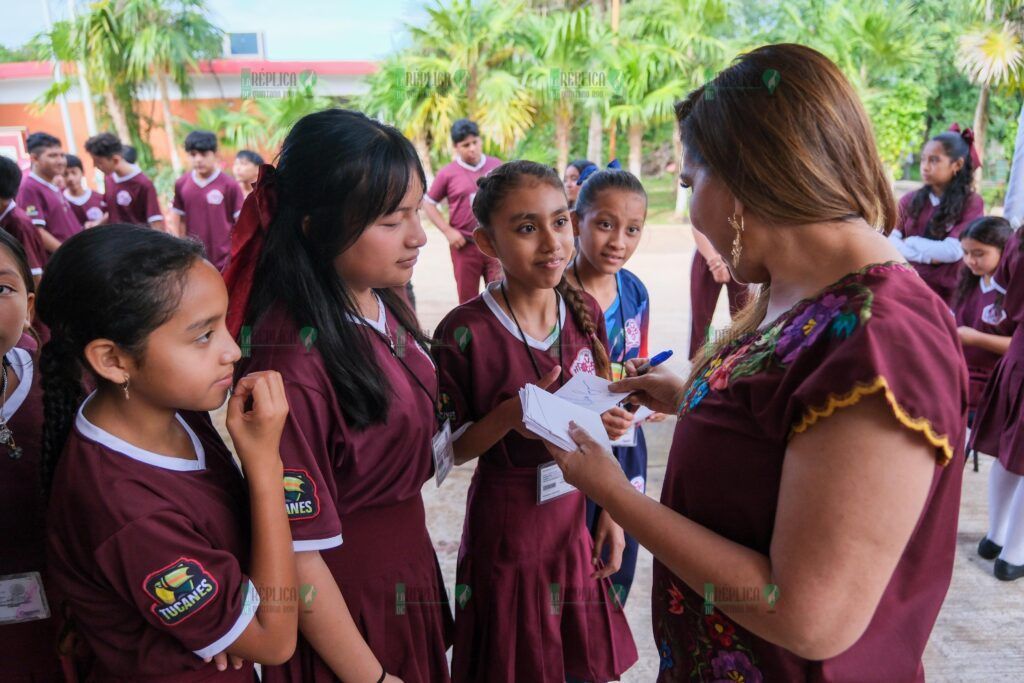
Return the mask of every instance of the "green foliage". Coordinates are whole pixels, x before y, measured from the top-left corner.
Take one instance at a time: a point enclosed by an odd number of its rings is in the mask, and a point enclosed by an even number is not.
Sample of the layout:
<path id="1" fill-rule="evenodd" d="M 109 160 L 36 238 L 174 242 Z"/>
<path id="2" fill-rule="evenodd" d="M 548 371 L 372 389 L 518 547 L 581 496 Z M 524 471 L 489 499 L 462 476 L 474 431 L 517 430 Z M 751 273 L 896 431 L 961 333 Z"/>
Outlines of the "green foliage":
<path id="1" fill-rule="evenodd" d="M 893 87 L 870 93 L 865 103 L 874 128 L 877 147 L 882 160 L 889 170 L 892 177 L 896 178 L 900 177 L 900 167 L 906 155 L 917 151 L 925 125 L 928 92 L 924 87 L 914 82 L 901 82 Z"/>

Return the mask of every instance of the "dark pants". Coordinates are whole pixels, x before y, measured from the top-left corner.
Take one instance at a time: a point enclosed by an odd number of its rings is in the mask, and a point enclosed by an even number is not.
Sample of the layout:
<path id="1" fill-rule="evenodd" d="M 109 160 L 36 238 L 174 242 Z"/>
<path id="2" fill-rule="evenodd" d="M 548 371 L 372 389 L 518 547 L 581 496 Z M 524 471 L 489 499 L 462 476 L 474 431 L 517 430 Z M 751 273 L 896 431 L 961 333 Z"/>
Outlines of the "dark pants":
<path id="1" fill-rule="evenodd" d="M 469 241 L 460 249 L 451 248 L 451 255 L 457 288 L 459 303 L 464 303 L 478 296 L 481 278 L 487 283 L 493 282 L 502 278 L 503 272 L 499 260 L 487 256 L 481 252 L 474 242 Z"/>
<path id="2" fill-rule="evenodd" d="M 699 251 L 695 251 L 691 268 L 690 283 L 691 305 L 691 328 L 689 358 L 694 358 L 701 347 L 707 341 L 707 336 L 723 284 L 715 281 L 706 261 Z M 731 280 L 726 284 L 731 316 L 735 314 L 746 302 L 747 286 Z"/>

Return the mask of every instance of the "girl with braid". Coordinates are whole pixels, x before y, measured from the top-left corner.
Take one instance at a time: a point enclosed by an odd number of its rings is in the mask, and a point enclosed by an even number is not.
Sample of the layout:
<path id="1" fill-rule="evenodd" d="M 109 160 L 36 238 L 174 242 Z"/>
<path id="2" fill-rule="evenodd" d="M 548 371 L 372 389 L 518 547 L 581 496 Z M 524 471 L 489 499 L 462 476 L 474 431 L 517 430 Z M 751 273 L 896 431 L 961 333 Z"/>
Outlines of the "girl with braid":
<path id="1" fill-rule="evenodd" d="M 984 215 L 982 196 L 973 190 L 973 173 L 982 164 L 973 143 L 975 137 L 969 128 L 962 131 L 955 122 L 949 130 L 932 138 L 922 149 L 920 167 L 923 186 L 915 192 L 904 195 L 899 201 L 897 225 L 888 238 L 899 251 L 914 267 L 930 288 L 952 305 L 964 253 L 959 238 L 962 231 L 973 221 Z"/>
<path id="2" fill-rule="evenodd" d="M 548 167 L 524 160 L 504 164 L 479 182 L 472 210 L 480 224 L 474 235 L 480 250 L 501 262 L 505 279 L 492 284 L 479 296 L 453 310 L 439 325 L 433 350 L 440 374 L 441 406 L 455 431 L 454 452 L 456 465 L 480 458 L 468 493 L 467 512 L 457 570 L 456 623 L 452 670 L 453 681 L 562 681 L 569 677 L 593 681 L 616 680 L 638 657 L 621 604 L 609 578 L 619 568 L 617 563 L 603 564 L 585 525 L 585 497 L 574 489 L 552 500 L 540 495 L 542 478 L 553 463 L 543 444 L 524 428 L 518 390 L 528 383 L 553 390 L 579 372 L 611 377 L 603 313 L 591 295 L 569 286 L 563 274 L 573 255 L 573 228 L 562 180 Z M 632 419 L 620 408 L 602 415 L 608 435 L 613 440 L 624 434 Z M 608 542 L 622 544 L 622 530 L 609 518 Z"/>

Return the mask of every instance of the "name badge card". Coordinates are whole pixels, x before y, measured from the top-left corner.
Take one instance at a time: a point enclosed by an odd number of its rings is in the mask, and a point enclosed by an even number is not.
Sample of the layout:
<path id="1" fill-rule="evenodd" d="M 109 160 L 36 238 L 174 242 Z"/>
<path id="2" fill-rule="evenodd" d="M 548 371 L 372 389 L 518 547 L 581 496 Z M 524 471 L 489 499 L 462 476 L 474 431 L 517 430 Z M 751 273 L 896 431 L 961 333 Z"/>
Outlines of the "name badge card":
<path id="1" fill-rule="evenodd" d="M 43 587 L 40 574 L 36 571 L 26 573 L 0 576 L 0 624 L 10 624 L 45 619 L 50 616 L 50 612 Z"/>
<path id="2" fill-rule="evenodd" d="M 436 486 L 440 487 L 444 480 L 448 476 L 454 465 L 454 455 L 452 435 L 450 425 L 450 421 L 446 420 L 443 426 L 434 436 L 432 440 L 432 447 L 435 470 L 435 478 Z"/>
<path id="3" fill-rule="evenodd" d="M 550 462 L 538 466 L 537 489 L 537 503 L 542 504 L 563 496 L 577 490 L 574 486 L 567 483 L 561 470 L 556 462 Z"/>

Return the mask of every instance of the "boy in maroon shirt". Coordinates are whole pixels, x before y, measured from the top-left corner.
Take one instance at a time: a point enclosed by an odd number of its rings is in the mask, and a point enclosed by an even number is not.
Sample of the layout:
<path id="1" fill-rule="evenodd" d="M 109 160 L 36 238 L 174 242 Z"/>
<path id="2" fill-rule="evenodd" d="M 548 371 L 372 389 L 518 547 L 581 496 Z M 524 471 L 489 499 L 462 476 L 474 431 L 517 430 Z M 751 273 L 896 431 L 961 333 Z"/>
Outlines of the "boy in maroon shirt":
<path id="1" fill-rule="evenodd" d="M 47 259 L 47 254 L 43 246 L 39 233 L 25 212 L 16 204 L 15 200 L 22 178 L 22 173 L 16 162 L 4 156 L 0 156 L 0 228 L 9 233 L 20 242 L 25 251 L 27 260 L 33 277 L 37 282 L 43 271 L 43 266 Z"/>
<path id="2" fill-rule="evenodd" d="M 502 164 L 501 160 L 483 155 L 479 129 L 476 123 L 467 119 L 460 119 L 453 124 L 451 134 L 456 153 L 454 160 L 439 171 L 424 199 L 423 208 L 427 215 L 449 241 L 460 305 L 478 295 L 481 277 L 488 283 L 498 280 L 503 275 L 498 260 L 487 257 L 476 247 L 473 232 L 477 225 L 472 210 L 472 202 L 477 190 L 477 180 Z M 449 219 L 445 220 L 437 205 L 447 198 L 449 206 Z"/>
<path id="3" fill-rule="evenodd" d="M 181 233 L 204 243 L 207 259 L 222 271 L 227 264 L 230 253 L 230 236 L 231 230 L 240 212 L 243 199 L 239 184 L 220 170 L 217 155 L 217 142 L 215 133 L 205 131 L 193 131 L 186 137 L 184 145 L 192 163 L 192 171 L 182 176 L 176 181 L 172 208 L 181 218 Z"/>
<path id="4" fill-rule="evenodd" d="M 73 213 L 61 190 L 56 184 L 63 173 L 66 165 L 65 155 L 58 138 L 43 132 L 37 132 L 28 136 L 26 145 L 32 160 L 31 172 L 23 177 L 16 200 L 36 227 L 46 250 L 52 253 L 65 240 L 83 228 Z"/>
<path id="5" fill-rule="evenodd" d="M 136 166 L 128 162 L 124 157 L 124 148 L 120 140 L 112 133 L 102 133 L 88 139 L 85 144 L 86 149 L 92 157 L 94 165 L 106 175 L 104 197 L 108 213 L 108 223 L 121 223 L 145 225 L 161 230 L 165 229 L 163 217 L 156 190 L 151 180 Z"/>
<path id="6" fill-rule="evenodd" d="M 82 224 L 83 228 L 90 228 L 105 221 L 106 215 L 106 206 L 101 193 L 92 191 L 85 182 L 84 175 L 84 169 L 80 158 L 76 155 L 66 154 L 67 164 L 63 175 L 66 186 L 63 193 L 78 221 Z"/>

